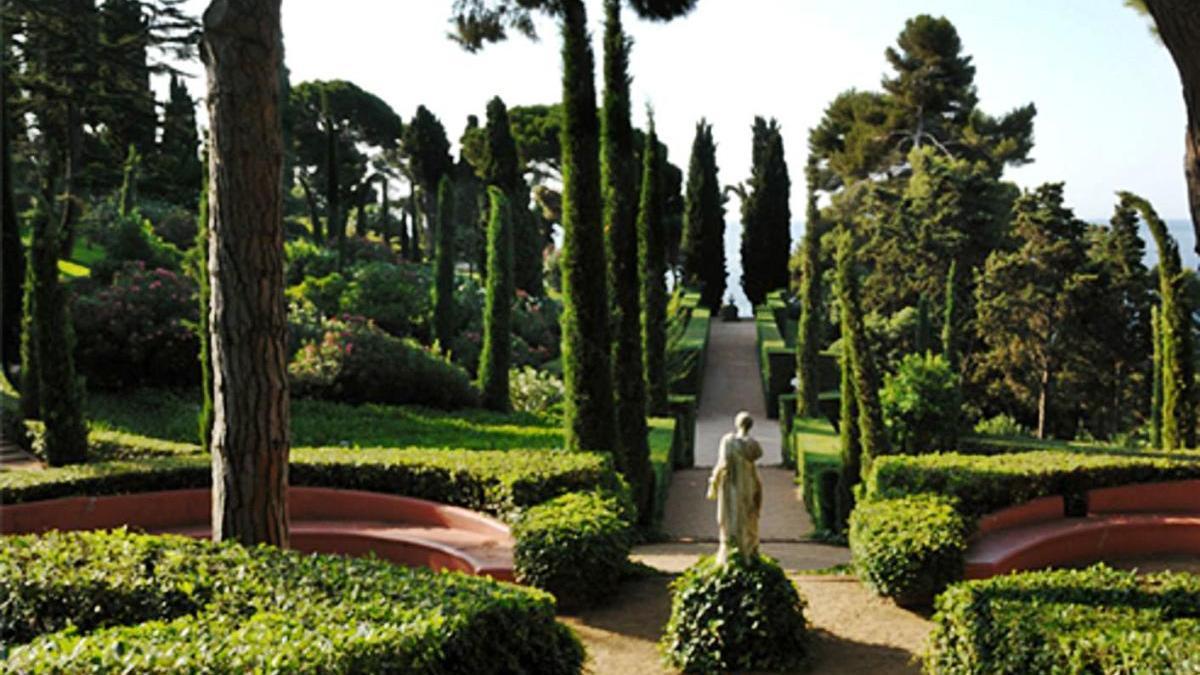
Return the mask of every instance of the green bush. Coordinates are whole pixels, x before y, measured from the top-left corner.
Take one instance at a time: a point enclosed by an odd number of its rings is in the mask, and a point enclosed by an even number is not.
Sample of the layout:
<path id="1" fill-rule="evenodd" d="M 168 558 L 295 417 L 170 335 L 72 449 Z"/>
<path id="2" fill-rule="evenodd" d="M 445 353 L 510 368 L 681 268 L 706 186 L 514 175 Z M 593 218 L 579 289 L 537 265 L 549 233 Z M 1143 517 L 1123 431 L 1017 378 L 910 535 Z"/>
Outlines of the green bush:
<path id="1" fill-rule="evenodd" d="M 795 418 L 792 422 L 793 430 L 791 444 L 797 454 L 797 481 L 800 485 L 803 499 L 816 531 L 828 534 L 840 532 L 844 524 L 838 521 L 838 484 L 842 468 L 839 436 L 827 419 Z"/>
<path id="2" fill-rule="evenodd" d="M 445 409 L 478 406 L 478 394 L 465 371 L 429 352 L 413 341 L 396 338 L 359 319 L 332 319 L 323 322 L 324 336 L 320 343 L 308 342 L 294 356 L 289 366 L 293 395 L 354 403 L 416 404 Z"/>
<path id="3" fill-rule="evenodd" d="M 690 395 L 670 395 L 668 399 L 668 410 L 675 418 L 677 432 L 680 436 L 680 445 L 674 456 L 674 469 L 692 468 L 695 462 L 695 431 L 697 408 L 696 396 Z"/>
<path id="4" fill-rule="evenodd" d="M 299 285 L 309 278 L 321 278 L 338 271 L 339 267 L 337 251 L 322 247 L 306 239 L 297 239 L 285 243 L 286 275 L 286 282 L 289 288 Z"/>
<path id="5" fill-rule="evenodd" d="M 849 541 L 854 565 L 860 579 L 875 592 L 894 599 L 899 604 L 922 604 L 929 601 L 948 584 L 961 578 L 967 544 L 968 522 L 957 512 L 955 501 L 939 495 L 924 494 L 898 499 L 859 502 L 850 517 Z"/>
<path id="6" fill-rule="evenodd" d="M 999 414 L 994 417 L 979 421 L 975 425 L 973 430 L 975 434 L 993 436 L 1024 437 L 1031 437 L 1031 431 L 1028 427 L 1021 424 L 1014 418 L 1005 414 Z"/>
<path id="7" fill-rule="evenodd" d="M 332 317 L 338 315 L 342 296 L 346 293 L 347 282 L 341 273 L 334 271 L 321 277 L 312 276 L 306 277 L 298 284 L 288 288 L 286 294 L 289 300 L 302 307 L 310 307 L 320 316 Z"/>
<path id="8" fill-rule="evenodd" d="M 180 250 L 155 233 L 152 224 L 135 209 L 124 216 L 118 214 L 111 202 L 106 202 L 98 208 L 93 220 L 95 227 L 86 227 L 92 239 L 103 248 L 106 254 L 105 258 L 92 265 L 91 279 L 99 283 L 107 283 L 112 277 L 129 263 L 139 263 L 151 269 L 158 268 L 180 271 L 184 256 Z"/>
<path id="9" fill-rule="evenodd" d="M 876 459 L 866 479 L 866 493 L 869 498 L 893 498 L 922 493 L 937 493 L 955 498 L 961 513 L 972 518 L 1043 496 L 1061 495 L 1077 501 L 1087 490 L 1127 484 L 1200 478 L 1200 454 L 1154 455 L 1042 450 L 985 456 L 952 453 L 917 456 L 885 456 Z"/>
<path id="10" fill-rule="evenodd" d="M 610 597 L 625 568 L 632 541 L 633 508 L 626 491 L 624 500 L 612 493 L 594 491 L 568 493 L 529 509 L 516 520 L 512 528 L 515 541 L 514 559 L 517 581 L 550 591 L 565 609 L 592 605 Z"/>
<path id="11" fill-rule="evenodd" d="M 432 285 L 432 274 L 427 266 L 408 263 L 369 262 L 356 268 L 350 273 L 345 291 L 339 299 L 339 311 L 346 314 L 365 317 L 372 320 L 385 331 L 397 337 L 415 337 L 424 342 L 431 339 L 429 321 L 432 310 L 432 303 L 429 291 Z"/>
<path id="12" fill-rule="evenodd" d="M 1083 570 L 1063 570 L 1023 573 L 954 585 L 939 597 L 924 665 L 926 673 L 959 674 L 1090 673 L 1200 673 L 1200 577 L 1187 574 L 1159 574 L 1144 576 L 1099 565 Z"/>
<path id="13" fill-rule="evenodd" d="M 536 370 L 528 365 L 522 368 L 510 370 L 509 383 L 509 395 L 512 409 L 519 412 L 538 413 L 550 413 L 560 409 L 564 396 L 564 386 L 562 380 L 550 373 Z"/>
<path id="14" fill-rule="evenodd" d="M 25 673 L 94 672 L 203 672 L 579 673 L 583 658 L 583 648 L 569 629 L 554 620 L 554 601 L 543 593 L 470 576 L 406 568 L 374 560 L 300 554 L 268 547 L 248 549 L 239 546 L 116 531 L 109 533 L 55 533 L 7 538 L 0 552 L 0 640 L 9 646 L 5 669 Z"/>
<path id="15" fill-rule="evenodd" d="M 891 437 L 892 451 L 902 454 L 921 454 L 939 451 L 948 451 L 955 448 L 962 423 L 962 397 L 957 375 L 942 356 L 928 353 L 906 355 L 893 374 L 886 374 L 880 394 L 883 418 Z"/>
<path id="16" fill-rule="evenodd" d="M 660 646 L 667 664 L 687 672 L 706 673 L 753 670 L 791 670 L 803 664 L 807 651 L 807 626 L 803 613 L 806 603 L 775 561 L 761 555 L 746 561 L 734 555 L 728 565 L 721 566 L 710 556 L 703 557 L 672 583 L 672 611 Z"/>

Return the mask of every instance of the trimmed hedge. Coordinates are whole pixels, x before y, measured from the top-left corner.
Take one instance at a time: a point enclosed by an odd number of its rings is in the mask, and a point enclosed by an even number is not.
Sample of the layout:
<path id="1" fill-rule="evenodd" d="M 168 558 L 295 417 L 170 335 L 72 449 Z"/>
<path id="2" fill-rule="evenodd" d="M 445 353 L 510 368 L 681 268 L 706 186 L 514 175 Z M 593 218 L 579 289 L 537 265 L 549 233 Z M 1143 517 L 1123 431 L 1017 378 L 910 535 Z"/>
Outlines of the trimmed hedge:
<path id="1" fill-rule="evenodd" d="M 687 672 L 768 671 L 791 670 L 803 664 L 807 653 L 807 624 L 803 613 L 806 603 L 778 564 L 768 557 L 760 555 L 747 561 L 734 554 L 727 565 L 718 565 L 712 556 L 704 556 L 672 583 L 672 612 L 660 645 L 666 663 Z"/>
<path id="2" fill-rule="evenodd" d="M 933 630 L 924 663 L 925 672 L 951 674 L 1092 673 L 1200 673 L 1200 576 L 1168 573 L 1143 576 L 1098 565 L 1084 570 L 1063 570 L 1023 573 L 954 585 L 938 598 Z"/>
<path id="3" fill-rule="evenodd" d="M 663 519 L 667 497 L 677 457 L 685 441 L 683 430 L 675 419 L 665 418 L 648 418 L 649 430 L 648 441 L 650 452 L 650 462 L 654 481 L 653 488 L 652 512 L 649 521 L 651 531 L 657 530 Z"/>
<path id="4" fill-rule="evenodd" d="M 836 532 L 839 528 L 837 516 L 837 486 L 841 471 L 840 438 L 831 424 L 826 419 L 796 418 L 792 423 L 792 439 L 790 444 L 797 454 L 797 478 L 805 505 L 817 531 L 829 533 Z"/>
<path id="5" fill-rule="evenodd" d="M 579 673 L 584 652 L 577 638 L 554 618 L 554 600 L 544 593 L 469 576 L 400 567 L 375 560 L 301 554 L 268 547 L 249 549 L 230 543 L 220 545 L 173 536 L 149 536 L 117 531 L 6 537 L 0 550 L 0 640 L 10 646 L 5 669 L 25 673 L 92 672 L 210 672 Z"/>
<path id="6" fill-rule="evenodd" d="M 777 311 L 769 303 L 758 307 L 755 311 L 757 351 L 759 359 L 761 383 L 766 402 L 768 418 L 774 419 L 778 416 L 779 406 L 779 396 L 793 391 L 792 381 L 796 376 L 795 350 L 788 347 L 777 321 Z"/>
<path id="7" fill-rule="evenodd" d="M 962 577 L 969 525 L 958 512 L 953 500 L 939 495 L 923 494 L 897 499 L 860 502 L 851 514 L 849 535 L 850 547 L 855 569 L 863 583 L 879 594 L 895 599 L 901 605 L 923 604 L 929 601 L 948 584 Z"/>
<path id="8" fill-rule="evenodd" d="M 674 455 L 674 468 L 691 468 L 695 461 L 695 434 L 696 418 L 698 406 L 697 399 L 694 395 L 670 395 L 669 400 L 669 409 L 676 421 L 676 435 L 679 440 L 679 446 Z"/>
<path id="9" fill-rule="evenodd" d="M 578 608 L 598 603 L 611 596 L 623 573 L 632 543 L 632 503 L 601 491 L 583 493 L 576 492 L 563 495 L 526 511 L 512 526 L 515 540 L 514 561 L 517 580 L 546 590 L 554 594 L 564 608 Z"/>
<path id="10" fill-rule="evenodd" d="M 668 357 L 668 362 L 689 364 L 685 373 L 669 373 L 671 381 L 670 394 L 690 395 L 696 397 L 698 401 L 702 391 L 711 321 L 711 313 L 709 309 L 699 306 L 689 309 L 689 319 L 682 338 L 668 347 L 673 352 Z M 685 309 L 688 301 L 692 294 L 685 297 Z"/>
<path id="11" fill-rule="evenodd" d="M 787 394 L 781 394 L 778 398 L 778 416 L 781 435 L 781 451 L 784 467 L 793 469 L 797 469 L 797 461 L 796 448 L 792 441 L 793 424 L 797 406 L 797 396 L 794 392 Z"/>
<path id="12" fill-rule="evenodd" d="M 1128 484 L 1200 478 L 1200 455 L 1192 454 L 1165 455 L 1109 454 L 1043 450 L 987 456 L 952 453 L 917 456 L 885 456 L 876 458 L 866 480 L 867 498 L 892 498 L 921 493 L 935 493 L 951 496 L 958 501 L 960 512 L 969 517 L 976 518 L 991 512 L 1043 496 L 1064 495 L 1069 503 L 1081 504 L 1085 492 L 1094 489 Z"/>

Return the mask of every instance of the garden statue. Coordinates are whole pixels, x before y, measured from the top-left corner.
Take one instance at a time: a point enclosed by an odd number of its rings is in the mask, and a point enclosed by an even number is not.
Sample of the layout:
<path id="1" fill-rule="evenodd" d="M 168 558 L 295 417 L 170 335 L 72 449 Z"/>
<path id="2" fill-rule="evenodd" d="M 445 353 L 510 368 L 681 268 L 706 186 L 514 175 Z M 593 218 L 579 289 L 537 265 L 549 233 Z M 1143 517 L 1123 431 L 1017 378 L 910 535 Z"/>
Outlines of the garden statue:
<path id="1" fill-rule="evenodd" d="M 755 463 L 763 454 L 761 446 L 749 433 L 754 419 L 744 410 L 735 417 L 735 432 L 726 434 L 720 441 L 719 454 L 709 482 L 708 499 L 718 501 L 717 518 L 719 529 L 718 563 L 723 565 L 728 559 L 730 547 L 735 548 L 745 560 L 757 553 L 759 544 L 759 519 L 762 502 L 762 486 Z"/>

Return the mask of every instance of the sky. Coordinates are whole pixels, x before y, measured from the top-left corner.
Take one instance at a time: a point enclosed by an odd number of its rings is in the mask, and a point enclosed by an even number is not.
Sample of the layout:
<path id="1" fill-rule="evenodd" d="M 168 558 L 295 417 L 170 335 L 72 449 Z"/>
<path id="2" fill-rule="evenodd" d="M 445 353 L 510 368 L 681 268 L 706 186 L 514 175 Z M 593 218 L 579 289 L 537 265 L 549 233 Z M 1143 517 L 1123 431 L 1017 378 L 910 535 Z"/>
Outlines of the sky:
<path id="1" fill-rule="evenodd" d="M 700 0 L 692 14 L 667 24 L 640 21 L 626 10 L 625 25 L 634 40 L 631 65 L 635 125 L 644 126 L 646 104 L 653 105 L 659 131 L 673 162 L 685 168 L 697 120 L 704 117 L 713 124 L 722 184 L 746 180 L 750 169 L 751 125 L 755 114 L 780 120 L 793 182 L 790 210 L 798 222 L 804 212 L 803 176 L 807 134 L 836 94 L 849 88 L 878 90 L 888 67 L 884 54 L 910 17 L 923 13 L 948 17 L 958 29 L 966 54 L 973 56 L 981 109 L 995 115 L 1032 101 L 1036 106 L 1034 162 L 1006 173 L 1007 178 L 1026 188 L 1048 181 L 1065 181 L 1067 202 L 1081 218 L 1096 221 L 1110 217 L 1118 189 L 1144 195 L 1166 219 L 1182 219 L 1188 216 L 1183 169 L 1185 110 L 1177 72 L 1169 55 L 1150 32 L 1148 20 L 1114 0 Z M 561 100 L 560 39 L 552 22 L 540 20 L 538 43 L 518 35 L 471 55 L 447 38 L 452 0 L 287 0 L 282 7 L 286 58 L 293 83 L 314 79 L 348 79 L 385 100 L 407 121 L 421 103 L 439 116 L 454 142 L 472 113 L 483 119 L 486 101 L 498 94 L 510 106 Z M 602 52 L 602 1 L 586 0 L 598 63 Z M 198 62 L 188 86 L 200 97 L 206 84 Z M 208 2 L 190 0 L 186 6 L 199 15 Z M 727 254 L 736 256 L 737 231 L 732 231 Z M 1183 230 L 1182 250 L 1192 249 L 1190 233 Z M 729 203 L 729 218 L 736 224 L 738 204 Z"/>

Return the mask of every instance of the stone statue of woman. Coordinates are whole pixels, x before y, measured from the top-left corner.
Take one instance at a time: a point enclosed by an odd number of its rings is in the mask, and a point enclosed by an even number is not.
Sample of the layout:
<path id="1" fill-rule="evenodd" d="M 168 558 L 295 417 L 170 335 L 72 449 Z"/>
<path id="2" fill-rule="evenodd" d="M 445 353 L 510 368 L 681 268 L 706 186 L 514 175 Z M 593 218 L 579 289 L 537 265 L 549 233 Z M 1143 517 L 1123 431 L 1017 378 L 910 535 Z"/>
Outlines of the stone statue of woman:
<path id="1" fill-rule="evenodd" d="M 760 444 L 749 434 L 754 419 L 744 410 L 735 417 L 735 432 L 726 434 L 720 442 L 718 459 L 710 478 L 707 497 L 718 502 L 717 515 L 720 544 L 717 555 L 718 564 L 727 563 L 730 548 L 736 549 L 745 560 L 756 554 L 759 546 L 759 519 L 762 501 L 762 485 L 755 463 L 763 454 Z"/>

